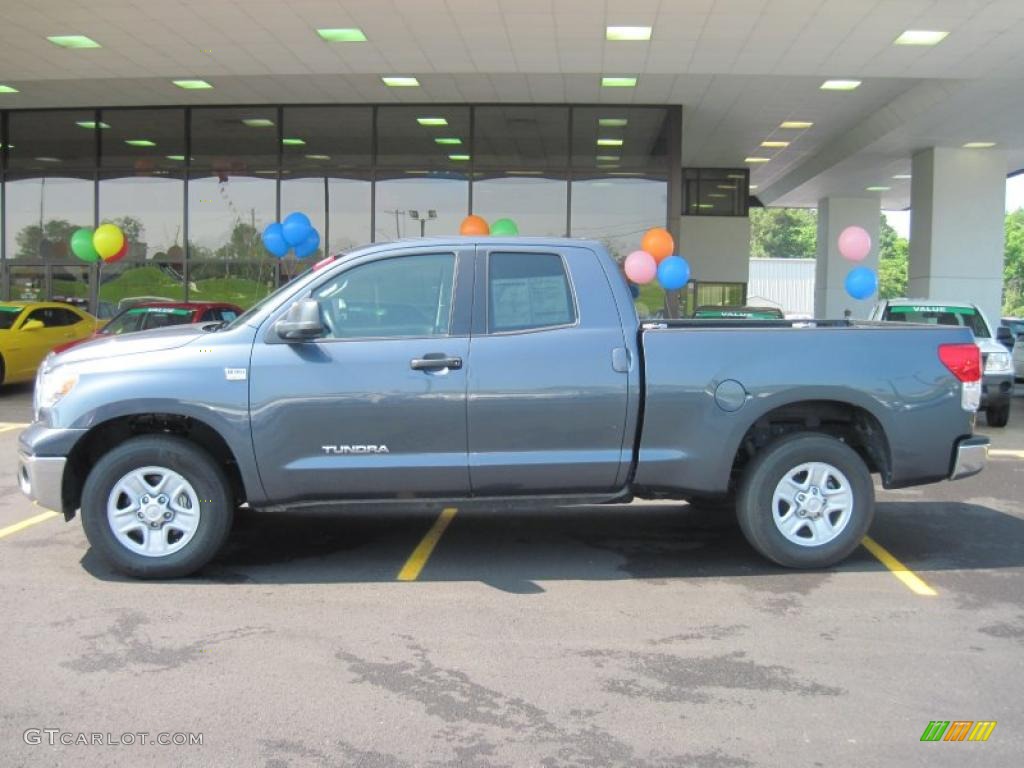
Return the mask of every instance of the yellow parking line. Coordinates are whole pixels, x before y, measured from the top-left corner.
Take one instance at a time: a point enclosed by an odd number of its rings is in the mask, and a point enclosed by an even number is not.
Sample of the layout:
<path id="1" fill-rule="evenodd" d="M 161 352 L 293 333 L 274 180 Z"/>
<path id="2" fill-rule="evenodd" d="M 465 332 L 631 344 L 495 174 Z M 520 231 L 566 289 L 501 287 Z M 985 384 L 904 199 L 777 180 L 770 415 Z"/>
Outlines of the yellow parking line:
<path id="1" fill-rule="evenodd" d="M 923 596 L 937 596 L 937 592 L 882 546 L 866 535 L 862 540 L 862 545 L 884 565 L 898 579 L 914 593 Z"/>
<path id="2" fill-rule="evenodd" d="M 7 424 L 5 425 L 0 425 L 0 433 L 2 433 L 14 430 L 19 430 L 24 428 L 24 426 L 19 424 Z"/>
<path id="3" fill-rule="evenodd" d="M 996 449 L 990 449 L 988 453 L 990 456 L 999 457 L 1009 457 L 1021 459 L 1024 459 L 1024 450 Z"/>
<path id="4" fill-rule="evenodd" d="M 48 510 L 42 513 L 26 519 L 22 521 L 0 529 L 0 538 L 6 537 L 34 525 L 58 516 L 56 511 Z"/>
<path id="5" fill-rule="evenodd" d="M 397 579 L 401 581 L 416 581 L 435 547 L 458 510 L 454 507 L 444 508 L 433 525 L 414 550 L 398 574 Z"/>

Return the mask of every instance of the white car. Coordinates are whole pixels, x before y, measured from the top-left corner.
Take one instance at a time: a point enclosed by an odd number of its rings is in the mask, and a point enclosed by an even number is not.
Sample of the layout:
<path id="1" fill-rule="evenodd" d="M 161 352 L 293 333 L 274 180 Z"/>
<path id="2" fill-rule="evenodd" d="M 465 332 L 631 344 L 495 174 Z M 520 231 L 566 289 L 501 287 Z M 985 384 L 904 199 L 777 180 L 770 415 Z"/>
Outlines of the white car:
<path id="1" fill-rule="evenodd" d="M 982 356 L 983 366 L 983 384 L 980 410 L 984 410 L 988 425 L 994 427 L 1005 427 L 1008 422 L 1014 383 L 1014 369 L 1009 350 L 993 338 L 992 327 L 981 309 L 971 302 L 900 298 L 880 301 L 875 305 L 870 316 L 870 320 L 965 326 L 971 328 Z M 1014 350 L 1015 360 L 1024 354 L 1019 340 Z M 1017 377 L 1022 376 L 1023 368 L 1017 367 Z"/>

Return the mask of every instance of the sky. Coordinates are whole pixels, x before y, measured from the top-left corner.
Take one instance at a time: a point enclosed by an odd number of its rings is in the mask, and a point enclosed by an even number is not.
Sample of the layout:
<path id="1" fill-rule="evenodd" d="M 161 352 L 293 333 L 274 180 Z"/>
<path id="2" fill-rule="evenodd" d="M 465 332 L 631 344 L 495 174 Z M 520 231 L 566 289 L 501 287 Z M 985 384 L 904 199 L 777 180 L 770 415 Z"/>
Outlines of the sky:
<path id="1" fill-rule="evenodd" d="M 1024 207 L 1024 173 L 1007 179 L 1006 188 L 1006 202 L 1005 209 L 1008 213 Z M 900 236 L 909 239 L 910 227 L 910 211 L 884 211 L 887 221 L 897 232 Z"/>

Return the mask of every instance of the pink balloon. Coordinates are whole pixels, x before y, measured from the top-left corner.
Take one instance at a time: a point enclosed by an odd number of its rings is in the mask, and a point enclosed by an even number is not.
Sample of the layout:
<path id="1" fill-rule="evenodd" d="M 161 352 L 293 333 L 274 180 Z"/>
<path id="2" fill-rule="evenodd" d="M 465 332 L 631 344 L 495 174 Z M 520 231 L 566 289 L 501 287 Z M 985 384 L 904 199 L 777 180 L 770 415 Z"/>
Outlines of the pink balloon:
<path id="1" fill-rule="evenodd" d="M 658 265 L 654 257 L 646 251 L 638 250 L 628 255 L 624 263 L 625 274 L 629 280 L 636 284 L 646 284 L 650 282 L 656 277 Z"/>
<path id="2" fill-rule="evenodd" d="M 872 246 L 872 241 L 868 232 L 860 226 L 849 226 L 841 231 L 838 240 L 838 248 L 840 255 L 849 260 L 859 262 L 864 260 L 870 253 Z"/>

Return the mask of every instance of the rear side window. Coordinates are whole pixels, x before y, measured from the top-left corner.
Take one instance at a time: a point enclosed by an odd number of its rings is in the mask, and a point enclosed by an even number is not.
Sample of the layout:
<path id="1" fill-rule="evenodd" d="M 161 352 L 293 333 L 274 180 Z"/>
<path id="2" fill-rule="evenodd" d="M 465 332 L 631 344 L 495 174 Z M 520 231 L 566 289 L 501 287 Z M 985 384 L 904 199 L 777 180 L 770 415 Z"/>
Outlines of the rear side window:
<path id="1" fill-rule="evenodd" d="M 488 325 L 490 332 L 517 331 L 569 325 L 576 321 L 576 313 L 568 277 L 561 257 L 555 254 L 533 253 L 492 253 L 489 258 L 488 273 Z"/>

